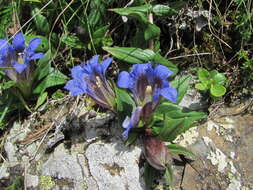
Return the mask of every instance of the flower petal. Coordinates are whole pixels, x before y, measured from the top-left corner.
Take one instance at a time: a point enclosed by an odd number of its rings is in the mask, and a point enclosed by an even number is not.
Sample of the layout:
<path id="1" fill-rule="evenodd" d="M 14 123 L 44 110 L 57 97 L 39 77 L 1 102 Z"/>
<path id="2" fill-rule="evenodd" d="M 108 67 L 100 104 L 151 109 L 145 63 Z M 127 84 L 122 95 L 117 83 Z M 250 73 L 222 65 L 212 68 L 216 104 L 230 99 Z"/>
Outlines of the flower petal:
<path id="1" fill-rule="evenodd" d="M 137 77 L 143 74 L 144 73 L 146 73 L 147 69 L 152 68 L 152 65 L 149 63 L 145 63 L 147 64 L 137 64 L 133 65 L 132 73 Z"/>
<path id="2" fill-rule="evenodd" d="M 68 81 L 66 85 L 65 84 L 64 89 L 68 90 L 70 91 L 72 96 L 75 96 L 80 95 L 86 93 L 85 89 L 83 87 L 85 86 L 83 86 L 76 80 L 72 80 Z"/>
<path id="3" fill-rule="evenodd" d="M 27 65 L 25 64 L 14 63 L 16 64 L 12 65 L 16 68 L 15 69 L 18 73 L 22 73 L 27 67 Z"/>
<path id="4" fill-rule="evenodd" d="M 12 43 L 16 51 L 21 52 L 23 52 L 25 48 L 25 40 L 23 35 L 20 31 L 18 34 L 17 33 L 13 39 L 13 42 Z"/>
<path id="5" fill-rule="evenodd" d="M 159 77 L 164 80 L 166 79 L 174 73 L 168 69 L 168 67 L 161 65 L 157 65 L 154 70 L 155 76 Z"/>
<path id="6" fill-rule="evenodd" d="M 89 64 L 94 67 L 98 65 L 98 61 L 99 57 L 97 54 L 96 56 L 93 56 L 89 61 L 88 59 L 87 64 Z"/>
<path id="7" fill-rule="evenodd" d="M 169 87 L 161 89 L 160 94 L 167 99 L 173 102 L 176 102 L 177 100 L 177 90 L 173 88 Z"/>
<path id="8" fill-rule="evenodd" d="M 36 38 L 32 39 L 29 43 L 29 49 L 32 53 L 33 52 L 37 49 L 40 44 L 42 40 L 39 38 Z"/>
<path id="9" fill-rule="evenodd" d="M 108 67 L 111 63 L 113 59 L 112 58 L 108 58 L 104 60 L 103 60 L 101 64 L 102 68 L 103 75 L 105 75 L 106 71 Z"/>
<path id="10" fill-rule="evenodd" d="M 131 78 L 128 72 L 124 71 L 120 73 L 118 77 L 117 85 L 121 88 L 131 88 Z"/>
<path id="11" fill-rule="evenodd" d="M 83 70 L 84 69 L 80 66 L 74 66 L 71 70 L 71 76 L 75 79 L 81 79 L 84 73 Z"/>
<path id="12" fill-rule="evenodd" d="M 30 60 L 35 60 L 40 59 L 44 57 L 44 54 L 42 53 L 37 53 L 33 54 L 30 58 Z"/>
<path id="13" fill-rule="evenodd" d="M 130 120 L 129 121 L 129 117 L 127 116 L 122 125 L 126 130 L 124 131 L 122 135 L 123 135 L 124 138 L 127 138 L 128 136 L 128 134 L 130 130 L 131 129 L 138 125 L 138 124 L 140 120 L 142 109 L 142 107 L 138 106 L 140 107 L 136 107 L 132 113 Z"/>

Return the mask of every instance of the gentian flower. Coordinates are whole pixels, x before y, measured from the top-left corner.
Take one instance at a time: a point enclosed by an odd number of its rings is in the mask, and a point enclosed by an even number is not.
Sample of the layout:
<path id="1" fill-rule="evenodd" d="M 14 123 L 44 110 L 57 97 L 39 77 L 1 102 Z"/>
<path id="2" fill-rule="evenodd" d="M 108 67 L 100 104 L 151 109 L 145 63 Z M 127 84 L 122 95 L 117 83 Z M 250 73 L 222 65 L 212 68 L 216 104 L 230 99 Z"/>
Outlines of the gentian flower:
<path id="1" fill-rule="evenodd" d="M 25 44 L 25 40 L 23 35 L 21 32 L 16 35 L 15 35 L 13 39 L 12 44 L 9 44 L 6 40 L 0 39 L 0 67 L 2 67 L 6 68 L 5 71 L 8 77 L 12 80 L 17 82 L 18 81 L 23 81 L 29 79 L 31 76 L 34 65 L 31 65 L 30 62 L 41 58 L 45 55 L 42 53 L 36 53 L 35 51 L 38 47 L 41 42 L 41 39 L 37 38 L 32 39 L 29 43 L 29 44 L 28 48 Z"/>
<path id="2" fill-rule="evenodd" d="M 87 94 L 97 103 L 103 107 L 107 108 L 113 111 L 116 103 L 115 100 L 115 94 L 111 86 L 105 77 L 106 71 L 112 60 L 111 58 L 108 58 L 102 61 L 100 65 L 99 60 L 99 56 L 94 56 L 94 57 L 86 62 L 72 68 L 71 72 L 72 80 L 68 81 L 64 88 L 70 91 L 72 96 L 82 95 L 83 94 Z"/>
<path id="3" fill-rule="evenodd" d="M 137 127 L 139 121 L 137 123 L 136 118 L 143 120 L 147 122 L 150 118 L 155 109 L 159 103 L 162 96 L 167 99 L 175 103 L 177 98 L 177 92 L 175 88 L 170 87 L 169 83 L 167 79 L 173 72 L 166 67 L 162 65 L 158 65 L 154 68 L 150 62 L 145 64 L 138 64 L 134 65 L 130 73 L 124 71 L 120 73 L 118 79 L 118 83 L 117 83 L 119 87 L 128 89 L 132 92 L 137 105 L 143 109 L 134 110 L 132 114 L 137 114 L 141 116 L 132 116 L 130 120 L 133 120 L 128 122 L 128 126 L 124 125 L 123 127 L 127 129 L 122 135 L 127 136 L 130 129 L 134 127 L 132 124 L 134 123 Z"/>

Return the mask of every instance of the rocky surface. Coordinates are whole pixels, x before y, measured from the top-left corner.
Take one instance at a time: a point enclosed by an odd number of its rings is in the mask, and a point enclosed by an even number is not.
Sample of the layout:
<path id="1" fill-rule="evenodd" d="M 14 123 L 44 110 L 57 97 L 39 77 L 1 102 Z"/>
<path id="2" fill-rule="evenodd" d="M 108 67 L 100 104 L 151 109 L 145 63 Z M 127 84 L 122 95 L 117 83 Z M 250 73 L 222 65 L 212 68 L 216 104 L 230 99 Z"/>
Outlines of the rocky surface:
<path id="1" fill-rule="evenodd" d="M 20 123 L 16 122 L 5 139 L 4 148 L 6 153 L 0 169 L 0 189 L 1 189 L 19 176 L 24 176 L 25 188 L 29 190 L 115 190 L 145 190 L 142 165 L 139 163 L 142 150 L 141 142 L 137 142 L 134 146 L 126 147 L 121 136 L 121 129 L 118 124 L 113 115 L 109 113 L 101 115 L 78 110 L 78 114 L 73 114 L 70 119 L 66 114 L 69 110 L 57 111 L 59 117 L 54 118 L 58 121 L 45 123 L 46 131 L 42 125 L 40 131 L 44 131 L 43 135 L 36 137 L 29 135 L 35 128 L 36 122 L 31 120 Z M 174 170 L 174 185 L 170 189 L 179 190 L 246 190 L 253 189 L 253 116 L 248 114 L 231 114 L 235 109 L 231 108 L 224 111 L 226 113 L 220 113 L 212 119 L 208 119 L 204 124 L 193 128 L 177 138 L 176 142 L 193 150 L 198 156 L 197 160 L 183 164 L 176 164 L 172 166 Z M 162 181 L 158 181 L 156 189 L 162 189 Z M 26 139 L 30 136 L 30 140 Z M 56 116 L 50 113 L 54 117 Z"/>

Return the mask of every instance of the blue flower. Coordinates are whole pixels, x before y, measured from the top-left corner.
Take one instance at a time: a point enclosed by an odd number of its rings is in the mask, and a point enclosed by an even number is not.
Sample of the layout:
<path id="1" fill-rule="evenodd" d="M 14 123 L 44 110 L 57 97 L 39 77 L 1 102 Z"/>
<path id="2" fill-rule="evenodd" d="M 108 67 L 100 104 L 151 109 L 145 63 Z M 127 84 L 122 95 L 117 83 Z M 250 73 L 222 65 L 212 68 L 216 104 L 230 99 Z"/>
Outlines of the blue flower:
<path id="1" fill-rule="evenodd" d="M 31 75 L 31 71 L 30 62 L 39 59 L 40 59 L 45 55 L 42 53 L 36 53 L 35 51 L 38 47 L 41 42 L 41 39 L 37 38 L 32 39 L 29 43 L 28 48 L 25 44 L 25 40 L 23 35 L 21 32 L 16 35 L 15 35 L 13 39 L 12 44 L 9 44 L 6 40 L 0 39 L 0 67 L 6 67 L 11 69 L 5 69 L 5 71 L 8 77 L 13 80 L 16 81 L 21 78 L 26 78 L 28 77 L 17 76 L 20 74 L 27 75 L 25 76 Z M 24 74 L 24 70 L 29 70 L 25 73 Z"/>
<path id="2" fill-rule="evenodd" d="M 115 102 L 115 94 L 109 83 L 106 79 L 105 77 L 106 71 L 112 60 L 111 58 L 108 58 L 102 61 L 100 65 L 99 60 L 99 56 L 94 56 L 94 57 L 86 62 L 72 68 L 71 72 L 72 80 L 68 81 L 64 88 L 70 91 L 72 96 L 82 95 L 83 94 L 87 94 L 93 99 L 100 105 L 103 107 L 110 109 L 114 112 Z"/>
<path id="3" fill-rule="evenodd" d="M 127 116 L 124 121 L 122 125 L 125 130 L 122 135 L 123 135 L 124 138 L 127 138 L 130 130 L 136 126 L 137 126 L 140 120 L 141 115 L 142 107 L 137 107 L 137 109 L 136 107 L 132 113 L 131 118 L 130 118 Z"/>
<path id="4" fill-rule="evenodd" d="M 139 121 L 142 120 L 147 123 L 149 120 L 156 107 L 159 103 L 161 96 L 175 103 L 177 99 L 177 90 L 169 86 L 168 78 L 173 72 L 166 67 L 162 65 L 158 65 L 153 68 L 151 63 L 146 63 L 144 64 L 136 64 L 132 67 L 132 71 L 129 73 L 124 71 L 119 74 L 118 81 L 117 83 L 119 87 L 129 89 L 133 94 L 135 100 L 138 106 L 138 110 L 135 109 L 132 113 L 131 119 L 127 118 L 123 124 L 123 127 L 127 129 L 125 131 L 122 136 L 127 136 L 130 129 L 138 125 Z"/>
<path id="5" fill-rule="evenodd" d="M 134 65 L 130 73 L 124 71 L 120 73 L 118 79 L 118 83 L 117 83 L 119 87 L 124 88 L 130 89 L 133 94 L 137 104 L 140 105 L 144 105 L 149 102 L 153 102 L 153 106 L 157 104 L 161 96 L 175 103 L 177 98 L 177 92 L 175 88 L 170 87 L 169 83 L 167 79 L 173 72 L 166 67 L 162 65 L 157 65 L 154 69 L 150 63 L 146 64 L 138 64 Z"/>

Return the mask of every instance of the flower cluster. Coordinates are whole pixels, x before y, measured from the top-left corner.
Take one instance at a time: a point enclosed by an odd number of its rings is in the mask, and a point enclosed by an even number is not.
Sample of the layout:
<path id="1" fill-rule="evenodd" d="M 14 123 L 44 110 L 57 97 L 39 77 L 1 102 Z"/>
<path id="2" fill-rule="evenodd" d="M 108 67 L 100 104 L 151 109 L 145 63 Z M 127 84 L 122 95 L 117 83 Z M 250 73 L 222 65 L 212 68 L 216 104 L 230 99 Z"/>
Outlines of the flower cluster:
<path id="1" fill-rule="evenodd" d="M 33 61 L 41 58 L 45 55 L 42 53 L 36 53 L 35 51 L 38 47 L 41 42 L 41 39 L 37 38 L 32 39 L 29 43 L 28 48 L 25 44 L 25 40 L 24 37 L 22 33 L 18 33 L 18 34 L 14 36 L 12 43 L 13 44 L 9 44 L 6 40 L 0 39 L 0 67 L 4 68 L 7 75 L 10 79 L 17 82 L 18 81 L 22 81 L 30 77 L 30 76 L 32 72 L 32 66 L 30 65 L 31 61 Z"/>
<path id="2" fill-rule="evenodd" d="M 116 111 L 114 110 L 115 104 L 115 96 L 114 92 L 111 87 L 110 83 L 106 80 L 105 75 L 106 71 L 112 60 L 111 58 L 108 58 L 102 61 L 100 65 L 99 60 L 99 56 L 94 56 L 93 58 L 86 62 L 72 68 L 71 72 L 72 80 L 68 81 L 64 88 L 70 91 L 72 96 L 75 96 L 83 94 L 88 94 L 95 101 L 100 105 L 113 111 Z"/>
<path id="3" fill-rule="evenodd" d="M 135 127 L 137 127 L 141 120 L 144 124 L 148 124 L 148 122 L 160 101 L 162 96 L 163 97 L 173 102 L 176 102 L 177 96 L 177 90 L 169 86 L 168 77 L 172 75 L 172 73 L 168 68 L 162 65 L 157 65 L 155 68 L 150 62 L 145 64 L 138 64 L 134 65 L 130 73 L 124 71 L 119 74 L 118 81 L 117 83 L 119 87 L 129 89 L 133 95 L 137 106 L 133 111 L 131 117 L 126 117 L 122 125 L 125 130 L 122 135 L 127 138 L 130 130 Z M 66 84 L 65 89 L 69 90 L 73 96 L 84 94 L 88 94 L 93 99 L 100 105 L 113 111 L 115 111 L 116 97 L 114 92 L 109 82 L 106 80 L 105 75 L 106 71 L 112 60 L 111 58 L 104 59 L 100 65 L 98 56 L 95 56 L 87 62 L 72 68 L 71 73 L 73 79 Z"/>
<path id="4" fill-rule="evenodd" d="M 127 138 L 130 129 L 138 125 L 139 121 L 142 120 L 146 122 L 150 119 L 151 115 L 159 103 L 161 96 L 175 103 L 177 98 L 177 93 L 176 89 L 172 88 L 167 80 L 168 77 L 172 75 L 172 71 L 171 71 L 166 67 L 162 65 L 158 65 L 154 68 L 150 62 L 146 64 L 138 64 L 134 65 L 130 73 L 124 71 L 119 74 L 118 81 L 118 87 L 129 89 L 133 94 L 135 100 L 138 106 L 133 112 L 131 118 L 127 117 L 122 126 L 126 129 L 123 135 Z"/>

